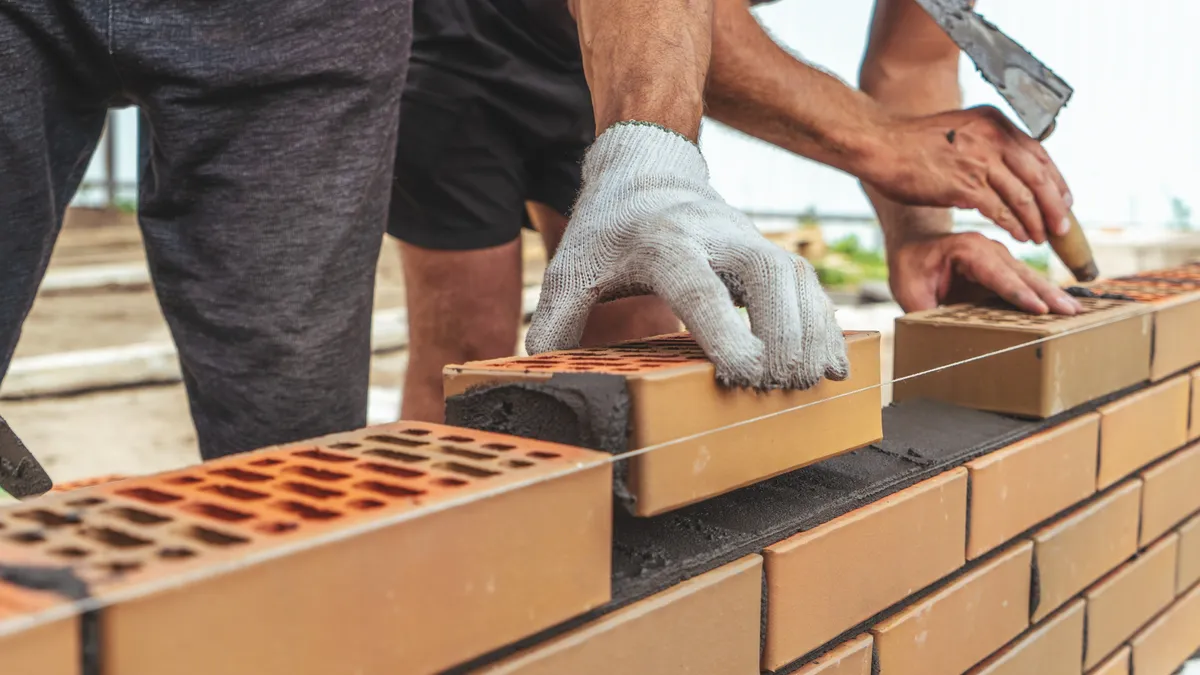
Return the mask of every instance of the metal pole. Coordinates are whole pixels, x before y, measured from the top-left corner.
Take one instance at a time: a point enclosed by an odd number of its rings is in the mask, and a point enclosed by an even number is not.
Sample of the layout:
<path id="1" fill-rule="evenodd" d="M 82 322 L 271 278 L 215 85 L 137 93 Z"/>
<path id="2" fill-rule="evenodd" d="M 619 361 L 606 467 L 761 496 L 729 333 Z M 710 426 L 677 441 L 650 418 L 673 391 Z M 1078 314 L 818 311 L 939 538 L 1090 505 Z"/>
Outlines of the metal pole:
<path id="1" fill-rule="evenodd" d="M 108 208 L 115 208 L 117 197 L 116 154 L 117 150 L 116 135 L 114 131 L 114 113 L 110 110 L 107 115 L 104 132 L 105 148 L 106 194 Z"/>

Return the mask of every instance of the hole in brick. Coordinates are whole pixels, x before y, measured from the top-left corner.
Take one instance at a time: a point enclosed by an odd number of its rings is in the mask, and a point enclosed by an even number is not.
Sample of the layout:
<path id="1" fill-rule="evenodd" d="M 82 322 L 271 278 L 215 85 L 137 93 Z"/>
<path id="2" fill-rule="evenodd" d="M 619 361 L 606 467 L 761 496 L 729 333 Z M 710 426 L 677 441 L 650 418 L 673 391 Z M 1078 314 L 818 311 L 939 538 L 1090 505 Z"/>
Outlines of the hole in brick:
<path id="1" fill-rule="evenodd" d="M 428 457 L 390 450 L 378 448 L 365 451 L 365 454 L 381 457 L 392 460 L 408 463 L 422 462 L 428 460 Z"/>
<path id="2" fill-rule="evenodd" d="M 277 504 L 278 508 L 298 516 L 307 520 L 326 520 L 335 518 L 341 515 L 338 511 L 320 509 L 300 502 L 290 501 L 286 501 Z"/>
<path id="3" fill-rule="evenodd" d="M 312 467 L 298 465 L 286 468 L 284 472 L 296 474 L 319 481 L 332 482 L 342 480 L 348 478 L 349 474 Z"/>
<path id="4" fill-rule="evenodd" d="M 352 449 L 360 447 L 360 444 L 348 442 L 340 442 L 329 445 L 330 449 L 347 450 Z"/>
<path id="5" fill-rule="evenodd" d="M 313 485 L 297 482 L 286 482 L 283 487 L 288 490 L 307 496 L 318 499 L 327 499 L 327 498 L 344 496 L 344 492 L 328 489 Z"/>
<path id="6" fill-rule="evenodd" d="M 508 444 L 498 443 L 489 443 L 482 446 L 483 448 L 492 450 L 497 451 L 506 451 L 514 449 L 516 446 Z"/>
<path id="7" fill-rule="evenodd" d="M 358 466 L 366 469 L 391 476 L 403 478 L 416 478 L 425 475 L 424 472 L 406 468 L 378 463 L 365 463 Z"/>
<path id="8" fill-rule="evenodd" d="M 385 503 L 377 500 L 369 499 L 358 499 L 349 503 L 350 507 L 366 510 L 378 508 L 385 506 Z"/>
<path id="9" fill-rule="evenodd" d="M 245 470 L 234 467 L 215 470 L 209 473 L 223 476 L 244 482 L 257 483 L 271 480 L 272 476 L 265 474 Z"/>
<path id="10" fill-rule="evenodd" d="M 255 466 L 272 466 L 283 463 L 283 460 L 272 458 L 265 458 L 249 462 L 250 465 Z"/>
<path id="11" fill-rule="evenodd" d="M 498 472 L 484 469 L 456 462 L 446 462 L 444 463 L 436 464 L 435 467 L 476 478 L 487 478 L 498 474 Z"/>
<path id="12" fill-rule="evenodd" d="M 373 435 L 367 437 L 367 440 L 395 445 L 402 447 L 418 447 L 428 445 L 428 441 L 420 441 L 401 438 L 396 436 L 386 435 Z"/>
<path id="13" fill-rule="evenodd" d="M 121 549 L 141 547 L 152 544 L 150 540 L 134 536 L 116 529 L 104 527 L 96 527 L 94 528 L 86 528 L 81 531 L 82 535 L 100 542 L 112 547 Z"/>
<path id="14" fill-rule="evenodd" d="M 151 503 L 158 504 L 167 503 L 182 500 L 180 496 L 144 487 L 139 487 L 117 491 L 118 494 Z"/>
<path id="15" fill-rule="evenodd" d="M 341 463 L 354 461 L 355 458 L 339 454 L 327 452 L 315 449 L 294 453 L 297 456 L 313 459 L 319 461 L 333 463 Z"/>
<path id="16" fill-rule="evenodd" d="M 502 462 L 503 465 L 510 468 L 515 468 L 519 469 L 534 466 L 534 462 L 526 460 L 515 459 L 513 460 L 509 460 Z"/>
<path id="17" fill-rule="evenodd" d="M 203 481 L 203 479 L 195 476 L 186 475 L 164 479 L 164 482 L 169 484 L 184 485 L 199 483 Z"/>
<path id="18" fill-rule="evenodd" d="M 298 528 L 298 524 L 291 522 L 278 521 L 274 522 L 264 523 L 255 528 L 261 531 L 270 534 L 279 534 L 289 532 Z"/>
<path id="19" fill-rule="evenodd" d="M 53 528 L 76 524 L 82 522 L 77 515 L 71 514 L 64 515 L 43 509 L 36 510 L 14 513 L 15 517 L 34 521 L 46 527 Z"/>
<path id="20" fill-rule="evenodd" d="M 138 525 L 155 525 L 171 521 L 171 518 L 129 507 L 118 507 L 106 511 L 108 513 Z"/>
<path id="21" fill-rule="evenodd" d="M 415 489 L 377 481 L 365 481 L 356 485 L 357 488 L 385 495 L 391 497 L 409 497 L 424 494 L 424 490 Z"/>
<path id="22" fill-rule="evenodd" d="M 439 438 L 440 440 L 449 442 L 464 443 L 468 443 L 473 442 L 474 439 L 472 438 L 459 435 L 450 435 Z"/>
<path id="23" fill-rule="evenodd" d="M 79 508 L 85 508 L 104 503 L 104 499 L 96 497 L 88 497 L 67 502 L 67 505 Z"/>
<path id="24" fill-rule="evenodd" d="M 165 559 L 183 559 L 192 557 L 196 555 L 194 551 L 190 549 L 182 547 L 168 547 L 159 551 L 159 557 Z"/>
<path id="25" fill-rule="evenodd" d="M 449 477 L 440 478 L 434 481 L 436 484 L 447 487 L 459 487 L 467 484 L 467 481 L 461 479 Z"/>
<path id="26" fill-rule="evenodd" d="M 183 510 L 207 517 L 228 522 L 237 522 L 249 519 L 255 517 L 251 514 L 242 512 L 212 504 L 197 502 L 185 506 Z"/>
<path id="27" fill-rule="evenodd" d="M 415 428 L 411 428 L 400 431 L 400 433 L 416 436 L 425 436 L 430 434 L 430 431 L 423 429 Z"/>
<path id="28" fill-rule="evenodd" d="M 142 567 L 142 563 L 135 561 L 116 561 L 100 565 L 100 567 L 112 574 L 123 574 L 135 571 Z"/>
<path id="29" fill-rule="evenodd" d="M 193 526 L 184 532 L 184 535 L 206 544 L 220 547 L 243 544 L 249 542 L 246 538 L 198 526 Z"/>
<path id="30" fill-rule="evenodd" d="M 544 451 L 535 451 L 528 453 L 528 456 L 540 459 L 555 459 L 560 457 L 561 455 L 557 453 L 548 452 Z"/>
<path id="31" fill-rule="evenodd" d="M 35 530 L 16 533 L 9 536 L 10 539 L 18 543 L 29 544 L 41 543 L 47 540 L 44 533 Z"/>
<path id="32" fill-rule="evenodd" d="M 69 546 L 51 550 L 50 553 L 61 557 L 75 559 L 82 558 L 90 555 L 90 551 L 77 547 Z"/>
<path id="33" fill-rule="evenodd" d="M 219 484 L 205 487 L 202 491 L 213 493 L 233 499 L 244 501 L 251 501 L 266 498 L 268 494 L 231 485 Z"/>
<path id="34" fill-rule="evenodd" d="M 444 454 L 453 455 L 475 460 L 486 460 L 495 459 L 496 455 L 485 453 L 464 449 L 442 446 L 438 449 Z"/>

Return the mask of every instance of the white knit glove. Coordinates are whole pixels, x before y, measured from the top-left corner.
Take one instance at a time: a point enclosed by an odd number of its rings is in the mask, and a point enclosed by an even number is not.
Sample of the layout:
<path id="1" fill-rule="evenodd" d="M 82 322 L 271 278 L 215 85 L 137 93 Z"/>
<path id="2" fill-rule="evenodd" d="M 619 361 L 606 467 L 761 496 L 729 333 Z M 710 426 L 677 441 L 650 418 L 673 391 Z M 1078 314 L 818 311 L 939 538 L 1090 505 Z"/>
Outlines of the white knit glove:
<path id="1" fill-rule="evenodd" d="M 578 347 L 590 309 L 597 303 L 635 295 L 654 294 L 662 297 L 688 328 L 715 366 L 722 384 L 760 388 L 810 388 L 823 377 L 843 381 L 850 374 L 843 335 L 834 318 L 833 308 L 809 263 L 766 241 L 745 215 L 727 205 L 709 185 L 707 166 L 698 148 L 681 135 L 648 123 L 622 122 L 599 135 L 583 162 L 581 192 L 561 245 L 548 266 L 540 299 L 527 335 L 526 348 L 532 354 Z M 752 326 L 744 323 L 734 303 L 747 307 Z"/>

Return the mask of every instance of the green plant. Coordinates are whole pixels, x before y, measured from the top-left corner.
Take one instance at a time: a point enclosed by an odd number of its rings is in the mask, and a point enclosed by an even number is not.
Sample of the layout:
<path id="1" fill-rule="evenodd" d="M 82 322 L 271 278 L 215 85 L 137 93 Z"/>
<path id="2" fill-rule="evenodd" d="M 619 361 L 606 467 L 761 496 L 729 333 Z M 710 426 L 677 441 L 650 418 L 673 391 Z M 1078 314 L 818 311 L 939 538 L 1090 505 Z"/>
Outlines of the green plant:
<path id="1" fill-rule="evenodd" d="M 849 276 L 844 270 L 819 264 L 814 266 L 818 279 L 822 286 L 830 287 L 845 286 L 850 280 Z"/>
<path id="2" fill-rule="evenodd" d="M 112 206 L 117 210 L 123 213 L 127 213 L 131 214 L 137 212 L 137 204 L 136 200 L 127 198 L 119 198 L 113 201 Z"/>
<path id="3" fill-rule="evenodd" d="M 1036 253 L 1027 255 L 1020 257 L 1021 261 L 1031 268 L 1043 274 L 1049 274 L 1049 258 L 1047 254 L 1043 253 Z"/>

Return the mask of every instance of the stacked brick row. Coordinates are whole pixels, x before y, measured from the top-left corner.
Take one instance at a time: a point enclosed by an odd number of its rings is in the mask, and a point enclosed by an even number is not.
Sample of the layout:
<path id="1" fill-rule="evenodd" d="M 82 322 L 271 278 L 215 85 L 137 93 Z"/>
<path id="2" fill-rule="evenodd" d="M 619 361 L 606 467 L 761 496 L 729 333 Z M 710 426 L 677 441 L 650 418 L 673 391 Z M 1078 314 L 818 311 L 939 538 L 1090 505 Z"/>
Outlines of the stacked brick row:
<path id="1" fill-rule="evenodd" d="M 1002 348 L 1007 354 L 980 360 L 969 378 L 922 375 L 880 416 L 877 334 L 850 334 L 853 381 L 823 384 L 808 392 L 728 392 L 711 386 L 711 369 L 686 336 L 448 369 L 446 385 L 468 428 L 400 423 L 252 453 L 156 476 L 87 485 L 0 510 L 0 665 L 5 673 L 287 673 L 696 674 L 781 673 L 878 675 L 989 673 L 1170 675 L 1200 644 L 1200 419 L 1200 343 L 1175 334 L 1200 327 L 1200 268 L 1186 267 L 1097 285 L 1083 317 L 1031 319 L 990 306 L 960 307 L 905 318 L 897 330 L 897 370 L 915 372 Z M 522 400 L 558 425 L 540 425 L 511 407 Z M 614 464 L 610 453 L 649 451 Z"/>

